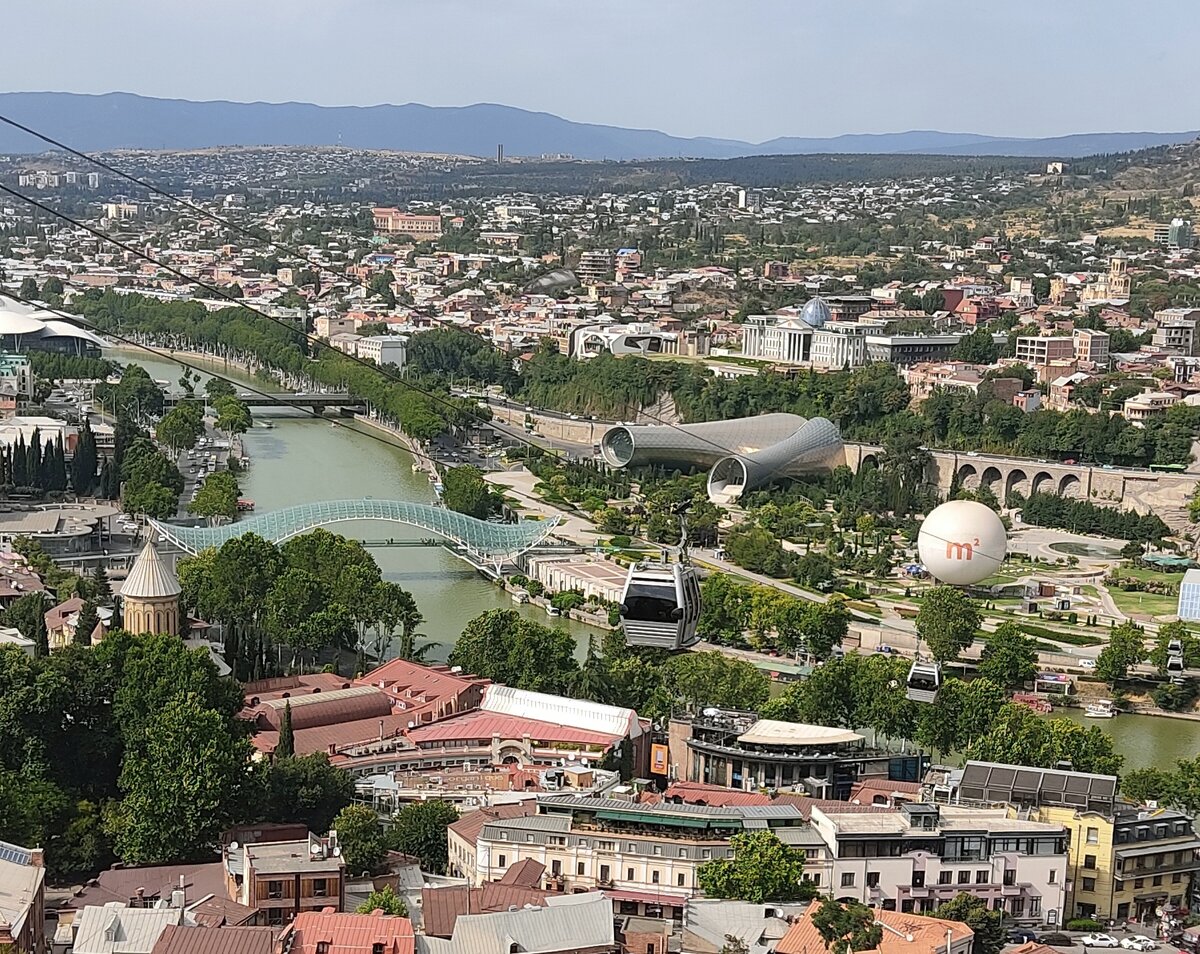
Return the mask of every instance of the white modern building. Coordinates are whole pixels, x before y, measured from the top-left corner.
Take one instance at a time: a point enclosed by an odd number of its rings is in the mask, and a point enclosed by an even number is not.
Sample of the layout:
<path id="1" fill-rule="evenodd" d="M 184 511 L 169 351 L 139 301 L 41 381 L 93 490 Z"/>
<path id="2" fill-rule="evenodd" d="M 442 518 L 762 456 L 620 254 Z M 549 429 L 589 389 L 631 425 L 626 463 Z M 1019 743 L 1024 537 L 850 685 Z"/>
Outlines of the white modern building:
<path id="1" fill-rule="evenodd" d="M 380 366 L 387 365 L 394 365 L 398 368 L 403 368 L 406 362 L 408 337 L 403 335 L 375 335 L 359 337 L 355 345 L 357 356 L 364 359 L 370 359 Z"/>

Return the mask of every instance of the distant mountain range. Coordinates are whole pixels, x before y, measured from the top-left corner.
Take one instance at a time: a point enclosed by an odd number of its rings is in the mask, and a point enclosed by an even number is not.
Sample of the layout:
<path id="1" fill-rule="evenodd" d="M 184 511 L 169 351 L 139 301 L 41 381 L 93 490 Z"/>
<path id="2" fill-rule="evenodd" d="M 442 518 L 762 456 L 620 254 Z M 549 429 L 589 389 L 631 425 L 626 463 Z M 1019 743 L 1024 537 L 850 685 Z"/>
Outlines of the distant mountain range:
<path id="1" fill-rule="evenodd" d="M 814 138 L 782 137 L 759 143 L 713 138 L 679 138 L 657 131 L 575 122 L 550 114 L 491 104 L 456 107 L 431 107 L 418 104 L 326 107 L 302 103 L 239 103 L 224 101 L 200 102 L 154 98 L 125 93 L 96 95 L 50 92 L 0 93 L 0 113 L 84 151 L 106 151 L 120 148 L 185 149 L 241 145 L 339 146 L 494 157 L 498 143 L 509 157 L 566 154 L 583 159 L 728 158 L 753 155 L 839 153 L 1040 156 L 1063 158 L 1132 150 L 1196 140 L 1200 132 L 1124 132 L 1090 133 L 1040 139 L 923 131 Z M 44 152 L 46 144 L 6 125 L 0 125 L 0 153 Z"/>

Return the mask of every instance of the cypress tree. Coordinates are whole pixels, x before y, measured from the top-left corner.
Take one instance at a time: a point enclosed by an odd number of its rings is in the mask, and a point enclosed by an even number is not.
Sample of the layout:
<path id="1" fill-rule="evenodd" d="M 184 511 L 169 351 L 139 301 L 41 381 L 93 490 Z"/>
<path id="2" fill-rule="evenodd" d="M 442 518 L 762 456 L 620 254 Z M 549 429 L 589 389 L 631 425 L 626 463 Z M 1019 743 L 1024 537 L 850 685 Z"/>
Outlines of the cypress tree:
<path id="1" fill-rule="evenodd" d="M 92 584 L 93 602 L 100 606 L 113 606 L 113 591 L 106 571 L 103 565 L 97 561 L 92 574 Z"/>
<path id="2" fill-rule="evenodd" d="M 99 623 L 99 618 L 95 606 L 90 601 L 85 603 L 80 611 L 75 624 L 74 641 L 76 645 L 91 646 L 91 634 Z"/>
<path id="3" fill-rule="evenodd" d="M 66 491 L 69 485 L 64 443 L 61 431 L 56 440 L 54 468 L 54 490 L 61 493 Z"/>
<path id="4" fill-rule="evenodd" d="M 284 712 L 280 724 L 278 740 L 274 753 L 276 758 L 290 758 L 294 756 L 294 734 L 291 715 L 290 702 L 286 702 Z"/>
<path id="5" fill-rule="evenodd" d="M 39 428 L 35 428 L 32 434 L 27 449 L 26 475 L 29 486 L 44 488 L 45 484 L 43 479 L 42 462 L 42 441 Z"/>
<path id="6" fill-rule="evenodd" d="M 27 472 L 28 456 L 23 434 L 20 434 L 12 453 L 12 483 L 19 488 L 28 486 Z"/>
<path id="7" fill-rule="evenodd" d="M 71 469 L 71 485 L 78 496 L 91 496 L 96 488 L 98 459 L 95 438 L 89 422 L 86 418 L 81 429 Z"/>

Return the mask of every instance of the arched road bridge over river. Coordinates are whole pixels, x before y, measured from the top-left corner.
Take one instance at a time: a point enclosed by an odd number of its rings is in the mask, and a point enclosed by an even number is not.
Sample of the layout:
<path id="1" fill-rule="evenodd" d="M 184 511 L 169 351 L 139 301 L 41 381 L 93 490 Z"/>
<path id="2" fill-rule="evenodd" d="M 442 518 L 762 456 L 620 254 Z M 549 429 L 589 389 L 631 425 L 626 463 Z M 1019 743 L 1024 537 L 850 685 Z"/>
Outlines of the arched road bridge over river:
<path id="1" fill-rule="evenodd" d="M 252 532 L 276 544 L 315 528 L 349 521 L 382 521 L 404 524 L 437 534 L 451 542 L 455 550 L 479 566 L 489 567 L 498 574 L 500 567 L 545 541 L 558 524 L 558 518 L 546 520 L 523 520 L 516 523 L 496 523 L 485 521 L 441 507 L 404 501 L 364 498 L 309 503 L 255 515 L 241 521 L 215 526 L 186 527 L 154 520 L 149 521 L 159 536 L 192 555 L 210 547 L 218 547 L 227 541 Z"/>

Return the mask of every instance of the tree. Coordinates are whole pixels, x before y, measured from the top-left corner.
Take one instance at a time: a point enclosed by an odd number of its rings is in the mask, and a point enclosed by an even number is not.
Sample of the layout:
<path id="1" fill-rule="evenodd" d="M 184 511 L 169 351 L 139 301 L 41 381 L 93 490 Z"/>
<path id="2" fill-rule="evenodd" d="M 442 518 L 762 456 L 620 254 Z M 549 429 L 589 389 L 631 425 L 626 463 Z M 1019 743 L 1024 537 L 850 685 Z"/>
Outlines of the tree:
<path id="1" fill-rule="evenodd" d="M 1002 622 L 987 639 L 978 668 L 979 674 L 1008 689 L 1018 689 L 1034 678 L 1037 668 L 1038 653 L 1034 641 L 1022 632 L 1014 622 Z"/>
<path id="2" fill-rule="evenodd" d="M 381 889 L 373 890 L 362 904 L 355 911 L 359 914 L 371 914 L 376 911 L 380 911 L 385 915 L 401 917 L 408 917 L 408 911 L 405 901 L 397 895 L 390 884 L 385 884 Z"/>
<path id="3" fill-rule="evenodd" d="M 94 435 L 89 421 L 86 417 L 80 427 L 79 436 L 71 466 L 71 485 L 75 493 L 80 496 L 87 496 L 92 494 L 97 482 L 98 453 Z"/>
<path id="4" fill-rule="evenodd" d="M 1115 627 L 1110 631 L 1108 644 L 1102 649 L 1096 660 L 1096 675 L 1111 687 L 1126 679 L 1130 667 L 1139 663 L 1146 658 L 1145 633 L 1132 622 L 1125 622 Z"/>
<path id="5" fill-rule="evenodd" d="M 232 397 L 236 396 L 236 391 L 233 385 L 228 381 L 221 378 L 211 377 L 205 382 L 204 391 L 209 400 L 214 401 L 222 397 Z"/>
<path id="6" fill-rule="evenodd" d="M 1160 625 L 1155 643 L 1149 654 L 1149 660 L 1158 670 L 1161 675 L 1166 675 L 1169 652 L 1169 645 L 1172 640 L 1178 640 L 1182 646 L 1185 669 L 1200 666 L 1200 640 L 1181 620 Z"/>
<path id="7" fill-rule="evenodd" d="M 803 901 L 815 897 L 816 891 L 811 882 L 803 881 L 804 859 L 802 854 L 787 846 L 772 831 L 761 830 L 733 835 L 730 842 L 734 857 L 714 860 L 699 866 L 698 875 L 699 885 L 709 897 L 733 899 L 754 903 Z"/>
<path id="8" fill-rule="evenodd" d="M 244 433 L 251 427 L 252 419 L 248 406 L 233 396 L 225 395 L 214 400 L 212 405 L 217 415 L 214 426 L 220 431 L 231 435 L 235 433 Z"/>
<path id="9" fill-rule="evenodd" d="M 354 792 L 353 780 L 344 769 L 331 765 L 325 752 L 296 757 L 280 757 L 277 748 L 274 759 L 266 766 L 261 779 L 261 798 L 257 803 L 261 808 L 261 817 L 267 821 L 303 823 L 312 832 L 327 832 L 339 812 L 351 803 Z"/>
<path id="10" fill-rule="evenodd" d="M 277 759 L 290 758 L 294 756 L 295 744 L 290 701 L 285 703 L 284 713 L 281 718 L 278 733 L 278 740 L 273 754 Z"/>
<path id="11" fill-rule="evenodd" d="M 669 659 L 664 668 L 664 674 L 669 690 L 691 711 L 698 711 L 708 706 L 735 708 L 757 709 L 765 703 L 770 693 L 770 682 L 768 677 L 752 663 L 726 655 L 718 651 L 681 653 Z"/>
<path id="12" fill-rule="evenodd" d="M 130 740 L 120 774 L 120 787 L 124 797 L 115 812 L 112 824 L 117 853 L 128 864 L 151 865 L 193 860 L 210 856 L 222 831 L 240 814 L 251 747 L 247 738 L 234 732 L 228 715 L 206 707 L 194 693 L 170 702 Z"/>
<path id="13" fill-rule="evenodd" d="M 1006 935 L 1003 927 L 1001 911 L 990 909 L 984 899 L 966 892 L 960 892 L 955 898 L 943 904 L 934 911 L 934 917 L 964 923 L 975 933 L 972 944 L 972 954 L 999 954 L 1006 942 Z"/>
<path id="14" fill-rule="evenodd" d="M 90 646 L 92 634 L 99 624 L 99 618 L 94 604 L 89 601 L 84 603 L 77 617 L 74 632 L 74 643 L 82 646 Z"/>
<path id="15" fill-rule="evenodd" d="M 955 659 L 973 642 L 980 620 L 976 605 L 960 590 L 951 586 L 937 586 L 926 592 L 922 599 L 915 623 L 918 636 L 923 640 L 935 659 L 942 662 Z"/>
<path id="16" fill-rule="evenodd" d="M 27 299 L 38 299 L 40 296 L 39 288 L 35 279 L 31 277 L 27 277 L 22 282 L 19 291 L 19 297 Z"/>
<path id="17" fill-rule="evenodd" d="M 480 469 L 470 464 L 447 469 L 444 479 L 443 501 L 448 509 L 482 519 L 486 518 L 495 510 L 496 500 Z"/>
<path id="18" fill-rule="evenodd" d="M 450 664 L 503 684 L 534 691 L 562 694 L 568 691 L 578 677 L 579 668 L 574 656 L 575 642 L 565 630 L 552 629 L 527 619 L 514 610 L 490 610 L 469 621 L 449 655 Z"/>
<path id="19" fill-rule="evenodd" d="M 203 410 L 198 403 L 191 401 L 183 401 L 162 417 L 156 428 L 156 435 L 159 441 L 177 453 L 182 450 L 194 448 L 205 432 L 203 420 Z"/>
<path id="20" fill-rule="evenodd" d="M 872 950 L 878 947 L 883 938 L 882 927 L 876 922 L 874 910 L 855 900 L 843 905 L 830 895 L 824 897 L 812 917 L 812 921 L 822 938 L 830 954 L 850 954 L 855 951 Z"/>
<path id="21" fill-rule="evenodd" d="M 222 470 L 209 474 L 198 489 L 195 499 L 189 503 L 188 512 L 193 515 L 207 517 L 211 523 L 221 519 L 232 520 L 236 517 L 240 489 L 237 479 L 231 472 Z"/>
<path id="22" fill-rule="evenodd" d="M 356 876 L 364 873 L 369 874 L 378 869 L 386 856 L 387 850 L 377 814 L 372 808 L 361 805 L 350 805 L 340 811 L 333 821 L 332 828 L 337 834 L 337 841 L 344 859 L 348 876 Z"/>
<path id="23" fill-rule="evenodd" d="M 102 562 L 96 562 L 91 577 L 91 593 L 93 602 L 98 606 L 112 606 L 114 601 L 112 586 Z"/>
<path id="24" fill-rule="evenodd" d="M 38 648 L 38 654 L 44 656 L 49 654 L 48 637 L 44 614 L 50 609 L 51 603 L 45 592 L 31 592 L 20 597 L 10 605 L 3 615 L 5 625 L 17 628 L 23 636 L 33 641 Z"/>
<path id="25" fill-rule="evenodd" d="M 390 849 L 419 859 L 422 871 L 444 875 L 448 862 L 447 827 L 459 818 L 457 810 L 449 803 L 440 798 L 410 803 L 399 812 L 387 833 L 387 845 Z"/>
<path id="26" fill-rule="evenodd" d="M 980 326 L 971 333 L 960 339 L 953 352 L 953 359 L 972 363 L 985 365 L 994 363 L 999 356 L 999 350 L 993 339 L 993 332 L 984 326 Z"/>
<path id="27" fill-rule="evenodd" d="M 1070 761 L 1076 772 L 1117 775 L 1124 759 L 1114 751 L 1112 737 L 1096 726 L 1084 726 L 1065 718 L 1043 718 L 1025 706 L 1009 703 L 1001 708 L 987 733 L 969 745 L 965 753 L 969 759 L 1046 768 L 1050 768 L 1060 761 Z"/>

